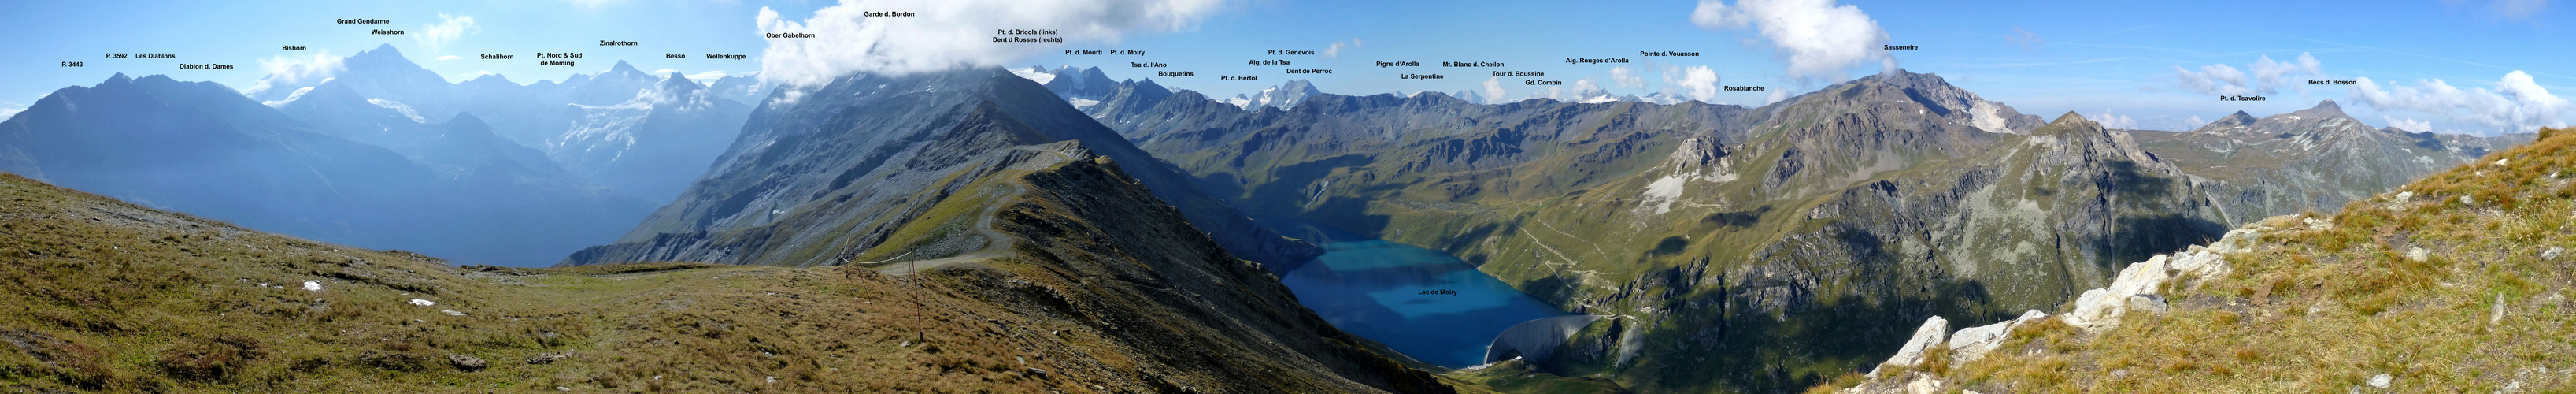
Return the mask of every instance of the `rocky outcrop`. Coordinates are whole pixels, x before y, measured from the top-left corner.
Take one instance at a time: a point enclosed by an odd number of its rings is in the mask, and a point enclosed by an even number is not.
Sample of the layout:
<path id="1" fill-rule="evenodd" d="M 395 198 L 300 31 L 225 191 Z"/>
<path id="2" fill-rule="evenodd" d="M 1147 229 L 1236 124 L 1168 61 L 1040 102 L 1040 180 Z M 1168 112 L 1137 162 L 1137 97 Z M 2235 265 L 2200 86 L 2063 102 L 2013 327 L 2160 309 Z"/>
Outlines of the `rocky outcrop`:
<path id="1" fill-rule="evenodd" d="M 2203 281 L 2225 277 L 2230 271 L 2225 260 L 2226 255 L 2253 251 L 2251 246 L 2274 228 L 2260 224 L 2248 224 L 2205 246 L 2199 245 L 2168 255 L 2157 255 L 2145 261 L 2129 265 L 2107 286 L 2086 291 L 2073 304 L 2073 310 L 2057 316 L 2058 320 L 2088 332 L 2099 332 L 2120 326 L 2123 317 L 2139 314 L 2164 314 L 2169 308 L 2160 293 L 2167 290 L 2190 291 Z M 1939 392 L 1945 385 L 1938 374 L 1910 371 L 1900 375 L 1882 375 L 1888 367 L 1906 368 L 1921 365 L 1925 349 L 1945 345 L 1950 351 L 1950 365 L 1955 366 L 1975 361 L 1999 348 L 2015 327 L 2036 322 L 2049 316 L 2045 313 L 2031 309 L 2018 318 L 1988 325 L 1961 329 L 1955 334 L 1941 335 L 1948 323 L 1937 315 L 1928 319 L 1897 353 L 1868 374 L 1870 381 L 1839 391 L 1845 393 L 1902 393 Z M 2307 226 L 2332 226 L 2309 218 Z"/>

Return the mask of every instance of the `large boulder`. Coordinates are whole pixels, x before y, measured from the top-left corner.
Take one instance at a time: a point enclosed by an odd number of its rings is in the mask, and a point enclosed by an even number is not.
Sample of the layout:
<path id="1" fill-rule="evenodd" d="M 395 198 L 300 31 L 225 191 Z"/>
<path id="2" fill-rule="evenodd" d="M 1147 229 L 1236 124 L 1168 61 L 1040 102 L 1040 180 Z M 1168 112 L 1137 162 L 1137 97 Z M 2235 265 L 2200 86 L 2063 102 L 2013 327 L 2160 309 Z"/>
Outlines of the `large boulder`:
<path id="1" fill-rule="evenodd" d="M 2013 329 L 2022 324 L 2045 318 L 2047 313 L 2036 310 L 2029 310 L 2016 319 L 1999 322 L 1987 325 L 1962 329 L 1948 338 L 1947 343 L 1951 350 L 1952 364 L 1956 365 L 1976 360 L 1989 353 L 2000 348 Z"/>
<path id="2" fill-rule="evenodd" d="M 1948 328 L 1946 320 L 1938 316 L 1931 316 L 1918 329 L 1900 351 L 1879 367 L 1872 370 L 1868 375 L 1874 378 L 1889 366 L 1910 367 L 1918 365 L 1925 360 L 1925 352 L 1936 346 L 1942 346 L 1947 338 Z"/>

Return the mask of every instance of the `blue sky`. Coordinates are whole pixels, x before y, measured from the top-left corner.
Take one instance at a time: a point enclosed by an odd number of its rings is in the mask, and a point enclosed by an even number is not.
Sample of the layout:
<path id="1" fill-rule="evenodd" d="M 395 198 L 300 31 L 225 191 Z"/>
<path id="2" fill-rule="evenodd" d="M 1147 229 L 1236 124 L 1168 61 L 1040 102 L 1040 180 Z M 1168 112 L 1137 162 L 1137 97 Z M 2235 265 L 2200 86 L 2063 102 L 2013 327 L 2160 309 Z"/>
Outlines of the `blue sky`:
<path id="1" fill-rule="evenodd" d="M 2239 110 L 2268 116 L 2336 98 L 2354 116 L 2375 125 L 2418 121 L 2434 130 L 2481 133 L 2576 121 L 2565 100 L 2576 96 L 2576 8 L 2543 0 L 2374 2 L 1930 2 L 1774 0 L 1699 2 L 1103 0 L 1119 13 L 1170 8 L 1182 11 L 1109 24 L 1048 19 L 1098 18 L 1064 2 L 963 0 L 945 2 L 881 1 L 842 8 L 958 14 L 914 16 L 913 26 L 870 38 L 890 53 L 1011 66 L 1100 66 L 1115 79 L 1150 77 L 1154 71 L 1189 71 L 1197 76 L 1154 79 L 1167 85 L 1227 97 L 1302 78 L 1333 94 L 1483 90 L 1491 71 L 1541 72 L 1569 91 L 1582 80 L 1616 94 L 1673 92 L 1728 104 L 1761 105 L 1769 92 L 1689 92 L 1688 69 L 1704 67 L 1720 84 L 1802 92 L 1879 71 L 1887 59 L 1911 71 L 1938 74 L 1982 96 L 2047 118 L 2068 111 L 2151 129 L 2180 129 Z M 822 30 L 830 2 L 761 3 L 694 0 L 607 0 L 603 1 L 283 2 L 244 4 L 105 2 L 24 2 L 0 17 L 0 34 L 18 38 L 0 81 L 0 112 L 23 107 L 56 88 L 94 84 L 115 72 L 214 81 L 243 90 L 255 83 L 277 57 L 345 56 L 385 43 L 454 81 L 493 71 L 523 83 L 604 69 L 619 59 L 645 69 L 740 75 L 799 55 L 834 64 L 851 62 L 828 54 L 848 41 L 819 41 L 794 55 L 774 55 L 758 16 L 765 7 L 796 27 Z M 995 19 L 1039 29 L 1063 24 L 1066 43 L 919 44 L 922 33 L 987 36 Z M 1922 49 L 1830 58 L 1823 62 L 1791 60 L 1852 43 L 1918 46 Z M 2268 67 L 2288 81 L 2367 78 L 2375 85 L 2368 97 L 2349 86 L 2263 85 L 2258 71 Z M 1797 27 L 1800 10 L 1857 14 L 1859 22 Z M 533 52 L 584 52 L 576 67 L 537 66 Z M 1541 90 L 1509 77 L 1496 79 L 1508 98 L 1521 99 Z M 1261 59 L 1289 60 L 1294 68 L 1332 69 L 1332 74 L 1289 75 L 1282 66 L 1246 65 Z M 1062 49 L 1142 49 L 1142 56 L 1060 54 Z M 1273 56 L 1267 49 L 1323 50 L 1342 43 L 1337 55 Z M 110 52 L 176 54 L 178 59 L 101 59 Z M 1502 68 L 1441 68 L 1441 61 L 1503 61 Z M 450 38 L 430 39 L 434 25 L 464 26 L 463 17 L 473 21 Z M 1567 57 L 1629 59 L 1627 64 L 1564 64 Z M 180 63 L 231 63 L 233 70 L 182 70 Z M 1697 51 L 1698 57 L 1642 57 L 1638 51 Z M 335 25 L 342 18 L 388 19 L 388 25 Z M 2266 101 L 2220 101 L 2220 93 L 2266 96 Z M 1424 67 L 1379 68 L 1376 61 L 1419 61 Z M 1611 68 L 1624 67 L 1638 84 L 1620 84 Z M 747 60 L 702 59 L 705 53 L 744 54 Z M 1441 80 L 1400 80 L 1406 73 L 1446 75 Z M 637 41 L 638 47 L 601 47 L 598 40 Z M 482 53 L 515 54 L 514 60 L 475 60 Z M 1854 33 L 1852 26 L 1877 28 L 1885 39 Z M 1258 75 L 1259 81 L 1221 81 L 1219 75 Z M 2228 83 L 2226 68 L 2249 76 L 2243 84 Z M 366 34 L 370 28 L 407 30 L 400 36 Z M 1161 62 L 1167 68 L 1128 68 L 1130 62 Z M 279 45 L 307 45 L 305 52 L 280 52 Z M 1712 11 L 1717 19 L 1694 19 L 1695 11 Z M 662 59 L 665 53 L 689 54 L 689 59 Z"/>

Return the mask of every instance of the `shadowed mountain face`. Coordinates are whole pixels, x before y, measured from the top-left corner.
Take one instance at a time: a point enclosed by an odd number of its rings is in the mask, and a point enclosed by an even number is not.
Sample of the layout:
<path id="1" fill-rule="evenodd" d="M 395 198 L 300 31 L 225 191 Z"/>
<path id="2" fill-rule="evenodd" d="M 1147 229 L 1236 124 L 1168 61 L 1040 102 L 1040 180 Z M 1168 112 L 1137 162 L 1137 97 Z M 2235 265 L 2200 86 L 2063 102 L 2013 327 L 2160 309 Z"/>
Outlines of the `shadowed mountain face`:
<path id="1" fill-rule="evenodd" d="M 2336 103 L 2327 99 L 2314 108 L 2257 119 L 2241 111 L 2189 132 L 2136 131 L 2139 141 L 2147 148 L 2191 173 L 2219 181 L 2219 191 L 2212 197 L 2227 206 L 2230 216 L 2239 222 L 2308 211 L 2334 212 L 2350 201 L 2382 193 L 2439 170 L 2466 163 L 2495 150 L 2530 141 L 2531 133 L 2490 137 L 2409 132 L 2393 129 L 2372 127 L 2344 114 Z"/>
<path id="2" fill-rule="evenodd" d="M 394 111 L 362 102 L 326 100 L 344 89 L 315 90 L 311 107 L 297 107 L 317 119 L 360 128 L 335 128 L 332 134 L 376 140 L 401 148 L 397 150 L 337 138 L 216 83 L 176 81 L 157 75 L 135 80 L 119 75 L 96 86 L 63 88 L 0 127 L 0 170 L 152 206 L 185 211 L 261 229 L 362 246 L 413 250 L 480 264 L 529 264 L 557 259 L 582 245 L 607 238 L 648 210 L 641 201 L 607 195 L 605 190 L 565 174 L 533 150 L 500 140 L 480 119 L 461 114 L 443 124 L 421 125 Z"/>
<path id="3" fill-rule="evenodd" d="M 1285 216 L 1449 253 L 1570 311 L 1635 316 L 1646 330 L 1634 346 L 1585 368 L 1613 373 L 1622 384 L 1646 390 L 1792 391 L 1880 360 L 1914 325 L 1933 313 L 1973 322 L 2000 320 L 2030 308 L 2052 308 L 2077 291 L 2097 286 L 2125 263 L 2215 237 L 2230 224 L 2207 182 L 2147 153 L 2131 136 L 2070 114 L 2050 123 L 1978 97 L 1929 74 L 1897 72 L 1866 77 L 1761 108 L 1685 103 L 1523 101 L 1481 106 L 1440 94 L 1308 97 L 1292 108 L 1238 107 L 1185 90 L 1162 97 L 1138 83 L 1086 109 L 1093 117 L 1198 178 L 1200 185 L 1260 216 Z"/>
<path id="4" fill-rule="evenodd" d="M 734 133 L 719 133 L 714 130 L 738 130 L 752 108 L 722 97 L 718 92 L 681 77 L 675 72 L 633 98 L 613 106 L 571 106 L 581 114 L 569 129 L 550 142 L 552 157 L 572 172 L 626 193 L 657 202 L 666 202 L 683 192 L 734 139 Z"/>
<path id="5" fill-rule="evenodd" d="M 1313 245 L 1275 235 L 1220 200 L 1192 189 L 1187 178 L 1089 119 L 1037 84 L 996 68 L 898 76 L 854 75 L 825 85 L 783 92 L 754 111 L 743 132 L 703 179 L 618 242 L 586 250 L 565 262 L 572 265 L 632 261 L 702 261 L 735 264 L 814 266 L 894 258 L 918 259 L 948 256 L 975 249 L 972 239 L 958 238 L 952 246 L 917 250 L 915 245 L 888 244 L 911 223 L 956 215 L 936 205 L 980 174 L 1001 169 L 976 162 L 991 155 L 1011 155 L 1012 147 L 1076 140 L 1090 151 L 1113 160 L 1235 255 L 1273 265 L 1299 261 L 1316 253 Z"/>

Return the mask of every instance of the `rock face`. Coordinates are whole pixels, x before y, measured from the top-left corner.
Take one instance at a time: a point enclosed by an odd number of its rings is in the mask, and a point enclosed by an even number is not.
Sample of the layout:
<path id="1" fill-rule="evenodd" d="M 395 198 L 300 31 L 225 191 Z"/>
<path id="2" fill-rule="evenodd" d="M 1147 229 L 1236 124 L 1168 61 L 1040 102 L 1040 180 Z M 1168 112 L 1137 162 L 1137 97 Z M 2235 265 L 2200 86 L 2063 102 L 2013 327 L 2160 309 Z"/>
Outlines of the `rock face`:
<path id="1" fill-rule="evenodd" d="M 1319 253 L 1311 244 L 1277 236 L 1218 199 L 1196 191 L 1187 176 L 1166 166 L 1077 111 L 1039 85 L 995 67 L 904 76 L 853 75 L 825 85 L 785 93 L 802 99 L 775 99 L 755 110 L 740 136 L 703 179 L 615 244 L 587 249 L 565 261 L 566 266 L 612 262 L 678 261 L 799 266 L 835 265 L 895 258 L 938 258 L 974 250 L 977 240 L 945 221 L 969 216 L 936 204 L 985 174 L 1005 170 L 1008 157 L 1039 154 L 1011 147 L 1075 141 L 1090 152 L 1111 158 L 1236 255 L 1268 264 L 1288 264 Z M 936 238 L 936 248 L 888 243 L 904 231 L 925 231 L 959 236 Z M 934 227 L 906 230 L 917 223 Z"/>
<path id="2" fill-rule="evenodd" d="M 1975 325 L 2011 319 L 2018 311 L 2050 307 L 2109 280 L 2123 265 L 2219 237 L 2229 224 L 2221 205 L 2210 199 L 2209 183 L 2164 162 L 2127 135 L 2069 113 L 2051 123 L 1981 98 L 1929 74 L 1896 72 L 1862 78 L 1759 108 L 1687 102 L 1670 105 L 1635 102 L 1571 103 L 1541 99 L 1483 106 L 1441 94 L 1346 96 L 1320 93 L 1291 108 L 1242 108 L 1189 91 L 1174 92 L 1149 108 L 1088 106 L 1089 113 L 1148 151 L 1192 173 L 1202 188 L 1227 197 L 1257 217 L 1283 216 L 1448 252 L 1511 284 L 1569 310 L 1606 311 L 1639 317 L 1648 343 L 1671 343 L 1678 350 L 1647 353 L 1609 372 L 1639 390 L 1795 391 L 1876 356 L 1929 315 Z"/>
<path id="3" fill-rule="evenodd" d="M 2258 118 L 2239 111 L 2199 128 L 2184 132 L 2133 131 L 2140 144 L 2187 172 L 2218 181 L 2212 197 L 2225 206 L 2233 224 L 2243 224 L 2271 216 L 2296 214 L 2307 211 L 2332 212 L 2349 202 L 2382 193 L 2432 173 L 2472 161 L 2493 151 L 2532 140 L 2533 134 L 2515 134 L 2493 137 L 2408 132 L 2391 128 L 2375 128 L 2345 114 L 2333 100 L 2324 100 L 2313 108 Z"/>

